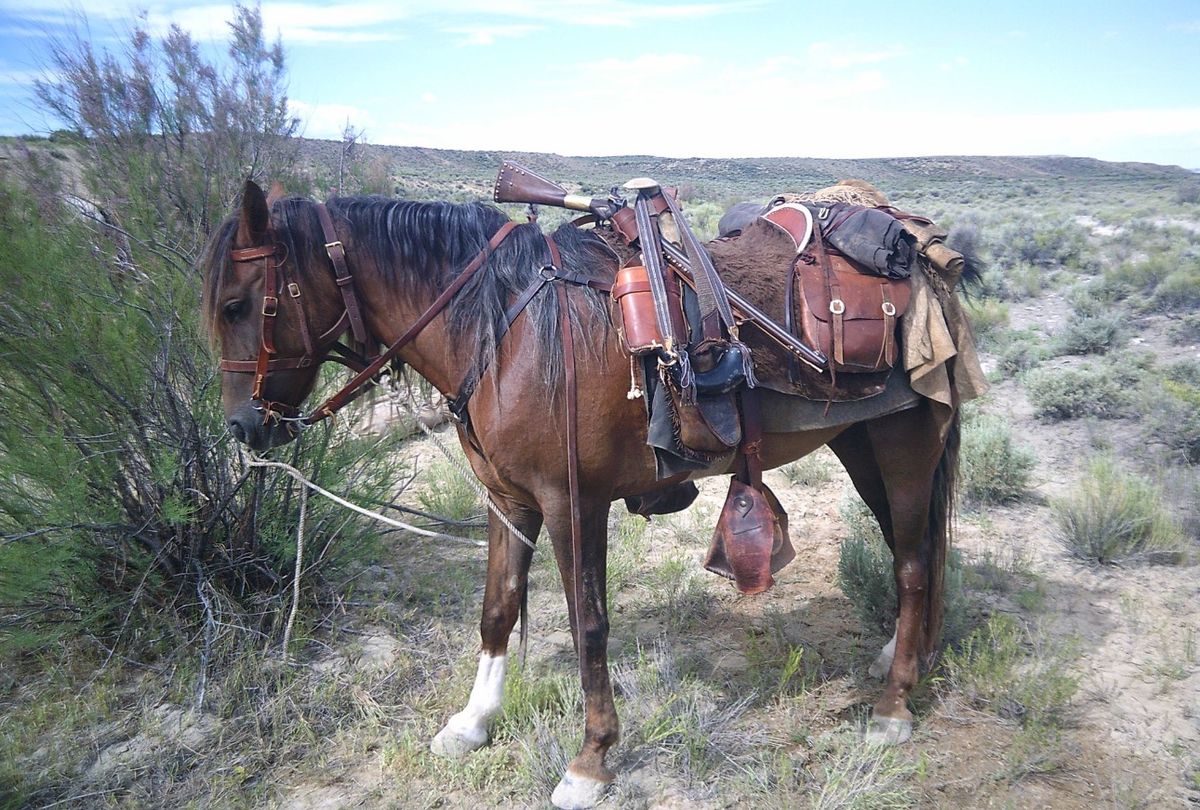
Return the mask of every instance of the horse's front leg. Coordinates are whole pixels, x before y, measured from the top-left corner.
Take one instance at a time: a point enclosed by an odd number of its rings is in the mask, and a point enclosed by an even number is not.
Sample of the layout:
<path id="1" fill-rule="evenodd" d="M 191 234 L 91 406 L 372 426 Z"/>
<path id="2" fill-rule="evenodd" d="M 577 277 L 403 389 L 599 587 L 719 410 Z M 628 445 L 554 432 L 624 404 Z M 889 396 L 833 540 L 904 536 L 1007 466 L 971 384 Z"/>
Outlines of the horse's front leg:
<path id="1" fill-rule="evenodd" d="M 547 519 L 566 596 L 571 627 L 579 662 L 585 709 L 585 725 L 581 751 L 571 762 L 552 794 L 553 805 L 566 810 L 591 807 L 598 803 L 614 776 L 605 763 L 606 753 L 619 738 L 619 726 L 608 669 L 607 652 L 609 630 L 606 587 L 607 522 L 609 501 L 589 501 L 579 505 L 581 530 L 581 552 L 578 570 L 579 590 L 577 601 L 575 556 L 573 552 L 570 511 L 565 502 L 552 519 L 548 509 Z"/>
<path id="2" fill-rule="evenodd" d="M 488 533 L 488 564 L 481 624 L 482 647 L 476 678 L 466 707 L 451 717 L 445 726 L 433 739 L 430 749 L 436 754 L 457 758 L 488 743 L 490 721 L 499 711 L 503 694 L 509 638 L 526 598 L 529 569 L 533 550 L 501 523 L 494 514 L 489 514 Z M 494 500 L 513 524 L 530 539 L 536 538 L 542 523 L 542 516 L 539 512 L 493 496 Z"/>

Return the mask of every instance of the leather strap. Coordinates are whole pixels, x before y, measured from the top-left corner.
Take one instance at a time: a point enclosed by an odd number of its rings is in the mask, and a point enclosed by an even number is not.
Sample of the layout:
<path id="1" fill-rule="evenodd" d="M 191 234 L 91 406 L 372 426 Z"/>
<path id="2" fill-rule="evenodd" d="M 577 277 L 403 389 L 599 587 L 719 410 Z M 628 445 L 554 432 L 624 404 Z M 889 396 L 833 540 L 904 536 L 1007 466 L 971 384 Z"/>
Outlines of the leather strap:
<path id="1" fill-rule="evenodd" d="M 646 268 L 651 290 L 657 326 L 666 344 L 665 349 L 672 356 L 680 350 L 684 342 L 683 336 L 676 334 L 665 287 L 662 253 L 658 230 L 652 219 L 650 198 L 645 190 L 639 192 L 635 205 L 635 212 L 639 245 L 643 263 Z"/>
<path id="2" fill-rule="evenodd" d="M 743 482 L 757 490 L 762 490 L 762 471 L 761 448 L 763 431 L 759 393 L 757 389 L 747 388 L 739 393 L 743 428 L 741 444 L 739 450 L 742 460 L 742 469 L 739 477 Z"/>
<path id="3" fill-rule="evenodd" d="M 542 268 L 538 278 L 531 282 L 506 311 L 504 321 L 496 338 L 498 343 L 505 336 L 515 321 L 541 289 L 552 280 L 558 280 L 581 286 L 585 286 L 608 293 L 612 292 L 612 284 L 583 274 L 566 270 L 561 265 L 561 259 L 557 246 L 548 234 L 546 240 L 552 264 Z M 456 420 L 469 430 L 470 424 L 468 405 L 486 368 L 473 366 L 464 377 L 455 397 L 447 400 L 447 405 Z"/>
<path id="4" fill-rule="evenodd" d="M 813 220 L 813 234 L 812 245 L 822 271 L 831 313 L 834 315 L 832 326 L 833 334 L 833 360 L 837 363 L 843 363 L 844 352 L 842 344 L 844 335 L 841 313 L 835 313 L 835 301 L 840 304 L 841 312 L 844 313 L 844 302 L 840 298 L 834 272 L 826 248 L 823 229 L 819 218 Z M 829 363 L 829 370 L 832 383 L 836 384 L 836 372 L 834 363 Z"/>
<path id="5" fill-rule="evenodd" d="M 484 265 L 491 254 L 518 224 L 510 220 L 504 224 L 451 284 L 430 305 L 410 328 L 350 381 L 305 419 L 306 424 L 313 424 L 332 415 L 361 394 L 360 388 L 372 381 L 384 367 L 436 317 L 479 269 Z"/>
<path id="6" fill-rule="evenodd" d="M 667 207 L 672 214 L 681 239 L 693 269 L 693 276 L 701 313 L 703 340 L 718 340 L 722 339 L 721 328 L 722 324 L 736 341 L 738 334 L 738 328 L 724 286 L 708 254 L 702 247 L 672 195 L 665 192 L 659 195 L 665 202 Z"/>
<path id="7" fill-rule="evenodd" d="M 341 293 L 354 338 L 360 345 L 367 345 L 367 333 L 361 312 L 359 300 L 354 287 L 353 278 L 347 265 L 344 245 L 338 238 L 326 205 L 322 203 L 316 203 L 316 210 L 325 240 L 325 249 L 333 265 L 336 283 Z"/>
<path id="8" fill-rule="evenodd" d="M 584 601 L 583 595 L 582 536 L 579 489 L 578 412 L 574 342 L 567 289 L 565 285 L 558 285 L 558 292 L 564 360 L 564 383 L 566 402 L 566 443 L 568 488 L 573 568 L 573 593 L 575 613 L 575 638 L 581 673 L 586 673 L 585 637 L 582 612 Z"/>

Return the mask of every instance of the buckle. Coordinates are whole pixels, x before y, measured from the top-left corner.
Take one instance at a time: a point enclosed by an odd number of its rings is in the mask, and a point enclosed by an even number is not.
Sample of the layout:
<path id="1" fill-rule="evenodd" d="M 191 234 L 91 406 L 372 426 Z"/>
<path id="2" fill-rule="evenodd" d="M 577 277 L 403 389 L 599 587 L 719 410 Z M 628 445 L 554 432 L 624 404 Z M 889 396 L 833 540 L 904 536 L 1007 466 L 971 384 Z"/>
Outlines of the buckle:
<path id="1" fill-rule="evenodd" d="M 545 265 L 538 269 L 539 274 L 544 281 L 554 281 L 557 277 L 558 269 L 552 265 Z"/>
<path id="2" fill-rule="evenodd" d="M 882 305 L 882 310 L 886 316 L 893 317 L 896 315 L 896 309 L 894 305 L 889 301 L 885 301 Z"/>
<path id="3" fill-rule="evenodd" d="M 846 307 L 844 301 L 840 299 L 831 299 L 829 306 L 829 311 L 835 315 L 842 315 L 845 311 Z"/>
<path id="4" fill-rule="evenodd" d="M 344 251 L 343 243 L 339 239 L 334 241 L 325 243 L 325 248 L 327 252 L 336 247 Z"/>
<path id="5" fill-rule="evenodd" d="M 261 313 L 263 317 L 276 317 L 278 306 L 278 298 L 274 296 L 264 296 Z"/>
<path id="6" fill-rule="evenodd" d="M 287 286 L 290 294 L 293 298 L 299 298 L 301 295 L 301 291 L 298 283 L 294 282 L 289 282 Z"/>

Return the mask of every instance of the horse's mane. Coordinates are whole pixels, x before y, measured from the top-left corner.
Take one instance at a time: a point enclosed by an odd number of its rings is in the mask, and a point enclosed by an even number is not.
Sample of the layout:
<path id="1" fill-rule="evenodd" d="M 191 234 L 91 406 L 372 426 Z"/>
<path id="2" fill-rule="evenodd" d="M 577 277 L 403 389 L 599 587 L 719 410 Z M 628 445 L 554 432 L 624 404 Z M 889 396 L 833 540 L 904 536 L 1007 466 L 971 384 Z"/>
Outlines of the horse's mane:
<path id="1" fill-rule="evenodd" d="M 377 272 L 399 293 L 428 299 L 447 286 L 509 218 L 500 210 L 482 203 L 415 202 L 379 197 L 338 197 L 325 203 L 344 241 L 352 273 Z M 475 349 L 477 367 L 495 369 L 494 359 L 503 333 L 506 307 L 538 276 L 539 269 L 551 262 L 546 242 L 536 224 L 517 226 L 469 283 L 450 302 L 447 312 L 449 339 Z M 272 223 L 301 281 L 330 270 L 323 246 L 325 241 L 313 202 L 302 198 L 286 198 L 273 203 Z M 610 249 L 596 236 L 566 224 L 553 234 L 565 268 L 597 278 L 610 276 L 614 265 Z M 558 298 L 549 286 L 531 300 L 524 315 L 535 328 L 546 381 L 561 378 L 562 364 Z M 214 324 L 223 279 L 230 270 L 230 251 L 237 228 L 236 215 L 222 224 L 210 242 L 202 267 L 207 267 L 203 309 L 207 323 Z M 602 323 L 608 329 L 606 298 L 586 287 L 587 294 L 573 297 L 575 323 Z M 600 347 L 601 338 L 586 343 Z"/>

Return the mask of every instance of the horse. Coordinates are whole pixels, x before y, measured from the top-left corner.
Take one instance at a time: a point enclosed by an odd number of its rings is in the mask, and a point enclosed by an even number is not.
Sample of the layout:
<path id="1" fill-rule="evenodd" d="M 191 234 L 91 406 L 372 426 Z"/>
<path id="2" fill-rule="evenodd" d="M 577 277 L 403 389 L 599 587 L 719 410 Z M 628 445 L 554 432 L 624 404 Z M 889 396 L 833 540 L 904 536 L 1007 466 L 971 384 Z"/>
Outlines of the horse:
<path id="1" fill-rule="evenodd" d="M 203 316 L 221 356 L 223 405 L 231 435 L 257 451 L 294 439 L 297 410 L 313 389 L 319 364 L 338 337 L 351 328 L 381 345 L 403 346 L 395 355 L 451 401 L 472 381 L 468 416 L 455 426 L 468 461 L 500 513 L 526 537 L 536 538 L 544 524 L 554 549 L 579 662 L 585 713 L 583 742 L 552 794 L 559 808 L 593 807 L 614 777 L 604 758 L 620 733 L 607 660 L 609 625 L 606 590 L 607 516 L 614 500 L 648 498 L 677 489 L 689 473 L 658 481 L 642 402 L 629 398 L 630 361 L 616 338 L 607 293 L 586 280 L 613 280 L 618 258 L 596 233 L 567 223 L 546 237 L 536 223 L 514 224 L 501 210 L 484 203 L 415 202 L 377 197 L 336 197 L 323 204 L 264 192 L 248 180 L 240 207 L 214 232 L 201 259 Z M 946 423 L 924 398 L 914 407 L 859 422 L 763 436 L 760 453 L 765 469 L 783 465 L 826 445 L 832 448 L 875 517 L 893 554 L 898 600 L 896 632 L 871 669 L 887 677 L 866 730 L 871 738 L 896 745 L 909 739 L 914 721 L 906 701 L 938 647 L 943 613 L 942 583 L 950 537 L 958 441 L 957 412 Z M 466 706 L 450 718 L 430 744 L 435 753 L 458 758 L 488 743 L 490 723 L 500 709 L 511 632 L 524 608 L 532 549 L 494 515 L 488 515 L 487 568 L 477 675 Z M 575 403 L 576 464 L 567 463 L 568 418 L 564 404 Z M 563 377 L 569 368 L 586 395 L 572 398 Z M 505 310 L 523 293 L 530 301 L 513 319 Z M 553 265 L 570 272 L 577 284 L 545 273 Z"/>

